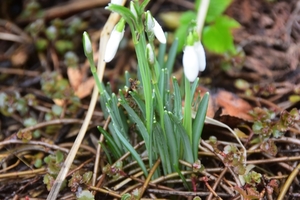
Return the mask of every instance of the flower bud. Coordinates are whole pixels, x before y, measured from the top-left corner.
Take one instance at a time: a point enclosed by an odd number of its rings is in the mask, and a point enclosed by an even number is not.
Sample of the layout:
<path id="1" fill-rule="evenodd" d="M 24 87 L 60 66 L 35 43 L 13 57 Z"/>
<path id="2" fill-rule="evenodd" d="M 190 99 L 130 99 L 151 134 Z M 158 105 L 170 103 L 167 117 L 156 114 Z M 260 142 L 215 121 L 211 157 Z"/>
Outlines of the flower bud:
<path id="1" fill-rule="evenodd" d="M 146 47 L 147 58 L 150 65 L 154 65 L 155 61 L 155 58 L 153 50 L 150 44 L 148 43 Z"/>
<path id="2" fill-rule="evenodd" d="M 106 49 L 104 57 L 104 62 L 110 62 L 114 57 L 116 53 L 119 46 L 121 40 L 122 40 L 124 33 L 125 22 L 124 19 L 121 19 L 117 25 L 116 25 L 111 33 L 110 37 L 107 43 Z"/>
<path id="3" fill-rule="evenodd" d="M 92 46 L 89 36 L 87 32 L 84 32 L 83 35 L 83 44 L 84 50 L 86 57 L 89 57 L 92 53 Z"/>

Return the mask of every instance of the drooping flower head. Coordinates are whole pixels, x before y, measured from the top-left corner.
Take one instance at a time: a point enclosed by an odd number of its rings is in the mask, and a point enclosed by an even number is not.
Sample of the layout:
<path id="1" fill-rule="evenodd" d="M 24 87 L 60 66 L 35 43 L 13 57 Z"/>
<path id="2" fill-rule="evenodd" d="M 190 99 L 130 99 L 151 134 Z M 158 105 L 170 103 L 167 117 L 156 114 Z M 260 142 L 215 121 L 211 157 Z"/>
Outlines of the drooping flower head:
<path id="1" fill-rule="evenodd" d="M 187 78 L 190 82 L 194 82 L 198 75 L 199 71 L 204 71 L 204 70 L 206 66 L 205 52 L 203 47 L 200 41 L 195 37 L 193 33 L 190 32 L 187 38 L 187 42 L 183 55 L 183 63 L 184 73 Z"/>
<path id="2" fill-rule="evenodd" d="M 125 20 L 122 18 L 121 18 L 117 25 L 116 25 L 111 33 L 109 40 L 108 40 L 105 52 L 104 59 L 105 62 L 110 62 L 114 57 L 116 53 L 119 46 L 121 40 L 122 40 L 124 33 L 125 24 Z"/>
<path id="3" fill-rule="evenodd" d="M 159 24 L 155 19 L 156 18 L 153 18 L 149 10 L 148 12 L 147 10 L 146 15 L 146 27 L 148 32 L 152 31 L 157 39 L 158 39 L 160 43 L 165 44 L 166 42 L 166 38 L 161 26 Z"/>

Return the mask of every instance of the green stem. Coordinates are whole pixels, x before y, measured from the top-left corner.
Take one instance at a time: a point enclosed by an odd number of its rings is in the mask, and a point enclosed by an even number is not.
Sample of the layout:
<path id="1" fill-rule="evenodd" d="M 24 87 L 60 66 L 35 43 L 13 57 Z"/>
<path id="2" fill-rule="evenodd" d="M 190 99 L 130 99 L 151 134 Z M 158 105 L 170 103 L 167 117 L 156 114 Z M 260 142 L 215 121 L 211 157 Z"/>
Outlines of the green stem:
<path id="1" fill-rule="evenodd" d="M 192 145 L 192 125 L 191 108 L 191 91 L 190 84 L 189 80 L 185 77 L 185 98 L 184 109 L 184 113 L 183 124 L 190 140 L 190 141 Z"/>
<path id="2" fill-rule="evenodd" d="M 88 57 L 88 58 L 90 65 L 92 74 L 96 82 L 96 84 L 100 94 L 102 94 L 104 91 L 104 89 L 103 89 L 99 78 L 97 74 L 97 71 L 94 61 L 92 57 Z"/>
<path id="3" fill-rule="evenodd" d="M 146 40 L 145 35 L 143 30 L 137 34 L 139 34 L 139 41 L 133 41 L 135 42 L 135 46 L 139 68 L 141 76 L 141 79 L 144 91 L 145 102 L 146 112 L 146 126 L 149 134 L 151 134 L 152 130 L 153 112 L 152 90 L 151 79 L 151 75 L 145 51 L 146 51 Z M 133 34 L 135 34 L 134 31 Z"/>

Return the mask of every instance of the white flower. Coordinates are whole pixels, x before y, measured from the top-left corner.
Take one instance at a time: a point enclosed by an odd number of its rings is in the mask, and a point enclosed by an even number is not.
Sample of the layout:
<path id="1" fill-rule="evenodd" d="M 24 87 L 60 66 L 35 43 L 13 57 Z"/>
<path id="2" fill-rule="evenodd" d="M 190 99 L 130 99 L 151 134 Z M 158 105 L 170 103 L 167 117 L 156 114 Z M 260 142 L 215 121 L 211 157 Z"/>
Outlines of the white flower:
<path id="1" fill-rule="evenodd" d="M 198 75 L 199 69 L 199 63 L 196 51 L 194 46 L 186 46 L 184 50 L 183 59 L 183 63 L 184 73 L 186 77 L 190 82 L 194 82 Z"/>
<path id="2" fill-rule="evenodd" d="M 200 41 L 198 41 L 194 43 L 194 47 L 196 52 L 198 56 L 197 55 L 198 61 L 199 71 L 201 72 L 205 70 L 206 66 L 206 59 L 205 52 L 203 46 Z"/>
<path id="3" fill-rule="evenodd" d="M 113 4 L 122 5 L 122 1 L 124 0 L 111 0 L 112 5 Z"/>
<path id="4" fill-rule="evenodd" d="M 92 53 L 92 46 L 89 36 L 87 32 L 84 32 L 83 35 L 83 42 L 85 54 L 87 55 Z"/>
<path id="5" fill-rule="evenodd" d="M 158 22 L 153 18 L 154 22 L 154 25 L 153 30 L 154 34 L 159 41 L 160 43 L 165 44 L 166 42 L 166 38 L 161 26 L 160 26 Z"/>
<path id="6" fill-rule="evenodd" d="M 116 53 L 119 46 L 121 40 L 122 40 L 124 33 L 124 28 L 120 33 L 116 28 L 117 25 L 116 25 L 111 33 L 110 37 L 107 43 L 106 49 L 104 57 L 104 62 L 110 62 L 114 57 Z"/>
<path id="7" fill-rule="evenodd" d="M 166 42 L 166 38 L 164 33 L 161 27 L 157 21 L 153 18 L 149 10 L 148 12 L 147 10 L 146 15 L 147 31 L 152 31 L 157 39 L 160 41 L 158 42 L 165 44 Z"/>

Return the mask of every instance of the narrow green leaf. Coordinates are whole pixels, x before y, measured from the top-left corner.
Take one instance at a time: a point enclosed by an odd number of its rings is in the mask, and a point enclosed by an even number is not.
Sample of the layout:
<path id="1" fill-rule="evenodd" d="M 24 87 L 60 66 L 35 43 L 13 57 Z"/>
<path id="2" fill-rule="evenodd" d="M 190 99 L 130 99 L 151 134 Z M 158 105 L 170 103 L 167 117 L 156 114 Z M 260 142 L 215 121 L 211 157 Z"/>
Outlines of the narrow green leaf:
<path id="1" fill-rule="evenodd" d="M 114 157 L 118 159 L 119 158 L 123 155 L 118 145 L 116 144 L 111 135 L 100 126 L 97 126 L 98 130 L 102 133 L 107 141 L 107 143 L 109 147 L 110 150 L 114 156 Z"/>
<path id="2" fill-rule="evenodd" d="M 118 159 L 119 158 L 121 157 L 118 157 L 114 154 L 116 152 L 112 152 L 114 151 L 112 149 L 114 148 L 108 148 L 111 150 L 108 150 L 108 149 L 104 143 L 100 142 L 99 144 L 100 144 L 106 156 L 109 163 L 110 164 L 112 164 L 113 163 L 110 155 L 110 152 L 113 153 L 115 157 L 116 158 Z"/>
<path id="3" fill-rule="evenodd" d="M 181 138 L 179 139 L 180 145 L 183 149 L 184 154 L 183 159 L 190 163 L 193 163 L 194 161 L 192 152 L 192 148 L 191 143 L 187 134 L 184 127 L 183 126 L 180 120 L 175 116 L 171 113 L 169 113 L 170 118 L 174 125 L 174 135 Z"/>
<path id="4" fill-rule="evenodd" d="M 145 126 L 139 117 L 135 112 L 129 105 L 125 99 L 124 97 L 120 97 L 122 98 L 120 102 L 120 103 L 126 110 L 127 111 L 129 116 L 136 125 L 147 146 L 148 147 L 149 147 L 148 145 L 150 141 L 149 140 L 149 134 Z"/>
<path id="5" fill-rule="evenodd" d="M 176 38 L 173 42 L 168 53 L 168 57 L 167 60 L 166 65 L 165 67 L 167 68 L 169 73 L 172 73 L 173 71 L 173 69 L 175 61 L 178 45 L 178 38 Z"/>
<path id="6" fill-rule="evenodd" d="M 177 166 L 174 166 L 175 169 L 179 176 L 183 182 L 184 186 L 190 191 L 191 190 L 185 178 Z"/>
<path id="7" fill-rule="evenodd" d="M 146 111 L 145 108 L 145 104 L 143 100 L 141 98 L 137 92 L 133 91 L 129 92 L 129 93 L 133 99 L 134 99 L 140 110 L 144 119 L 146 118 L 146 113 L 145 115 Z"/>
<path id="8" fill-rule="evenodd" d="M 159 123 L 158 124 L 157 122 L 153 124 L 153 130 L 154 144 L 158 150 L 159 151 L 159 155 L 161 159 L 164 173 L 166 175 L 172 172 L 169 153 L 167 148 L 168 146 L 167 142 L 162 129 Z"/>
<path id="9" fill-rule="evenodd" d="M 141 168 L 143 172 L 146 177 L 148 176 L 148 173 L 146 168 L 141 158 L 134 148 L 133 147 L 127 140 L 123 135 L 118 129 L 116 126 L 115 129 L 118 136 L 122 142 L 123 144 L 126 148 L 131 154 L 136 161 L 139 165 Z M 113 125 L 115 126 L 115 124 Z"/>
<path id="10" fill-rule="evenodd" d="M 209 93 L 206 93 L 203 97 L 198 108 L 195 118 L 193 121 L 193 134 L 192 145 L 194 161 L 198 159 L 198 145 L 199 145 L 202 132 L 206 115 L 209 99 Z"/>
<path id="11" fill-rule="evenodd" d="M 189 80 L 185 77 L 185 97 L 184 110 L 183 121 L 183 125 L 187 133 L 190 140 L 191 143 L 192 141 L 192 114 L 191 99 L 192 101 L 191 94 L 191 89 Z"/>
<path id="12" fill-rule="evenodd" d="M 161 67 L 161 68 L 165 68 L 165 61 L 164 61 L 166 50 L 167 44 L 160 43 L 159 47 L 158 56 L 157 55 L 158 59 L 157 57 L 158 62 Z M 166 36 L 167 39 L 167 33 L 165 34 Z"/>
<path id="13" fill-rule="evenodd" d="M 179 154 L 176 138 L 173 128 L 173 126 L 174 126 L 170 119 L 169 115 L 167 111 L 164 112 L 165 128 L 167 140 L 167 145 L 169 149 L 170 157 L 170 158 L 172 165 L 178 166 L 179 157 L 178 152 Z M 170 111 L 169 113 L 171 113 Z"/>
<path id="14" fill-rule="evenodd" d="M 182 102 L 180 88 L 178 84 L 178 82 L 175 77 L 173 77 L 172 82 L 173 82 L 174 96 L 174 105 L 173 112 L 176 117 L 180 120 L 182 120 L 183 116 L 182 118 Z"/>

